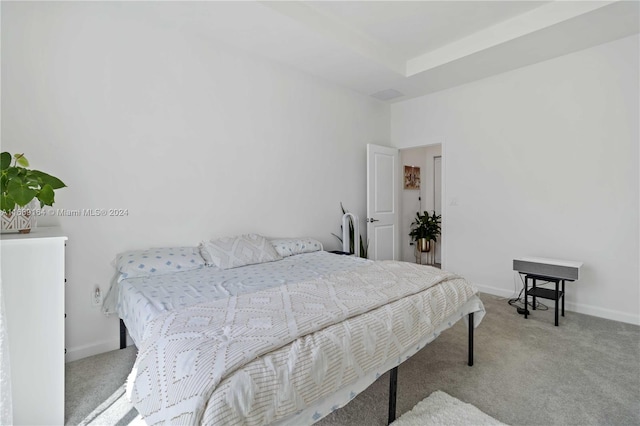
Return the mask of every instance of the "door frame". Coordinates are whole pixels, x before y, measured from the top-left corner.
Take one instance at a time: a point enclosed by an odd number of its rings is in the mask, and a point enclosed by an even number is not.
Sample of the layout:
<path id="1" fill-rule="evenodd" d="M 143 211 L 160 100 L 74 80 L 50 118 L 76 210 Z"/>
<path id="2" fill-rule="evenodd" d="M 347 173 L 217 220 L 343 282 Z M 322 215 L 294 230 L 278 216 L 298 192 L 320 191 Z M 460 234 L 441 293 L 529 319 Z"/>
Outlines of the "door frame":
<path id="1" fill-rule="evenodd" d="M 436 165 L 438 158 L 440 161 L 440 189 L 439 187 L 440 195 L 440 213 L 443 219 L 444 217 L 443 211 L 442 192 L 443 185 L 442 182 L 442 178 L 443 174 L 442 169 L 442 145 L 440 145 L 441 149 L 441 155 L 432 157 L 433 163 L 433 198 L 434 212 L 436 209 L 436 189 L 435 185 L 436 181 Z M 442 243 L 444 239 L 441 234 L 441 238 L 434 245 L 434 249 L 437 249 L 436 253 L 434 253 L 434 262 L 442 264 Z M 440 262 L 437 262 L 437 255 L 441 256 L 440 257 Z M 442 228 L 441 233 L 442 235 Z"/>
<path id="2" fill-rule="evenodd" d="M 441 199 L 441 212 L 442 216 L 441 227 L 440 252 L 441 256 L 441 268 L 444 270 L 448 270 L 448 265 L 447 261 L 448 257 L 447 230 L 447 218 L 449 214 L 448 208 L 450 204 L 455 205 L 455 199 L 449 200 L 448 195 L 446 181 L 447 183 L 446 174 L 448 157 L 446 151 L 447 145 L 444 140 L 430 142 L 421 144 L 414 144 L 398 147 L 399 151 L 409 149 L 427 147 L 437 145 L 441 145 Z M 402 165 L 398 168 L 402 169 Z M 402 208 L 402 202 L 401 204 L 400 208 Z"/>

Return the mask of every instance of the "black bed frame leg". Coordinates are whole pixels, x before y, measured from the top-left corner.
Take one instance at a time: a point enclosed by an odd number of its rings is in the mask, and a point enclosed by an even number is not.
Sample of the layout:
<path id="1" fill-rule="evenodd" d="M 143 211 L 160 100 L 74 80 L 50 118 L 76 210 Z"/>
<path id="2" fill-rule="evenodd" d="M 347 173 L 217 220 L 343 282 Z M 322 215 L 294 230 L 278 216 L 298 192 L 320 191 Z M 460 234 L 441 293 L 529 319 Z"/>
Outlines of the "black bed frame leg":
<path id="1" fill-rule="evenodd" d="M 396 407 L 397 385 L 397 379 L 398 367 L 394 367 L 390 372 L 389 402 L 388 411 L 388 424 L 391 424 L 396 418 Z"/>
<path id="2" fill-rule="evenodd" d="M 468 315 L 468 329 L 469 327 L 468 333 L 469 337 L 468 348 L 468 366 L 473 366 L 474 362 L 474 352 L 473 354 L 474 347 L 473 343 L 474 327 L 474 314 L 473 312 Z"/>
<path id="3" fill-rule="evenodd" d="M 394 367 L 390 372 L 389 400 L 388 411 L 388 425 L 392 423 L 396 418 L 396 408 L 397 386 L 397 381 L 398 367 Z M 468 347 L 468 365 L 473 367 L 474 361 L 474 353 L 473 351 L 474 347 L 473 343 L 474 327 L 474 312 L 468 314 L 468 332 L 469 336 Z"/>
<path id="4" fill-rule="evenodd" d="M 123 320 L 121 318 L 120 321 L 120 349 L 122 349 L 126 348 L 126 327 Z"/>

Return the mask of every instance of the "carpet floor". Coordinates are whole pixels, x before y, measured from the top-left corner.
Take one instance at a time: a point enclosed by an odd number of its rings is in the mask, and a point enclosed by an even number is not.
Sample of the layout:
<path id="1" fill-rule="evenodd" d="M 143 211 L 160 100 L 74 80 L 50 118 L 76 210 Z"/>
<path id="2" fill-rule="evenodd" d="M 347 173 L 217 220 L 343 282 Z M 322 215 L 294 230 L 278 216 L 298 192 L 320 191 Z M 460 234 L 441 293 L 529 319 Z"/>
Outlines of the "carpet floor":
<path id="1" fill-rule="evenodd" d="M 473 405 L 496 420 L 513 425 L 640 425 L 640 327 L 571 312 L 560 318 L 560 327 L 553 326 L 553 307 L 546 311 L 534 311 L 527 321 L 502 299 L 491 295 L 481 294 L 488 314 L 475 333 L 475 366 L 466 366 L 467 342 L 467 329 L 461 321 L 398 368 L 397 416 L 410 410 L 419 402 L 435 391 L 440 390 L 462 401 Z M 133 422 L 138 414 L 125 399 L 123 385 L 135 359 L 135 346 L 71 362 L 66 365 L 66 393 L 65 414 L 66 424 L 126 425 Z M 322 426 L 347 425 L 386 425 L 389 374 L 385 374 L 346 406 L 318 422 Z"/>

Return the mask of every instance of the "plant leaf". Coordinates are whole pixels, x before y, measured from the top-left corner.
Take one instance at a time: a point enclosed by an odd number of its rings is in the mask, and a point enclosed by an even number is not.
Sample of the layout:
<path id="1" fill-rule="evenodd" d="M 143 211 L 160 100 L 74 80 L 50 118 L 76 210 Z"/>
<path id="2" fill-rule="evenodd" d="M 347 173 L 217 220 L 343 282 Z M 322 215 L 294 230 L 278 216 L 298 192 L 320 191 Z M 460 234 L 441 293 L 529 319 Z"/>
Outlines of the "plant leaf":
<path id="1" fill-rule="evenodd" d="M 54 202 L 54 190 L 51 185 L 47 184 L 46 183 L 38 193 L 36 197 L 40 200 L 41 204 L 52 206 Z"/>
<path id="2" fill-rule="evenodd" d="M 12 212 L 14 209 L 16 205 L 15 201 L 9 196 L 4 194 L 4 191 L 0 196 L 0 209 L 7 214 Z"/>
<path id="3" fill-rule="evenodd" d="M 25 156 L 23 155 L 25 154 L 14 154 L 14 158 L 16 159 L 16 163 L 21 166 L 24 167 L 29 167 L 29 162 Z"/>
<path id="4" fill-rule="evenodd" d="M 9 168 L 3 171 L 3 172 L 7 177 L 10 180 L 18 176 L 20 169 L 19 169 L 16 167 L 9 167 Z"/>
<path id="5" fill-rule="evenodd" d="M 19 206 L 23 207 L 29 203 L 38 193 L 36 190 L 29 188 L 29 186 L 18 177 L 17 177 L 10 180 L 7 186 L 7 193 Z"/>
<path id="6" fill-rule="evenodd" d="M 42 172 L 38 170 L 30 170 L 31 174 L 37 177 L 41 182 L 43 187 L 48 184 L 55 190 L 62 188 L 67 186 L 59 179 L 46 173 Z"/>
<path id="7" fill-rule="evenodd" d="M 368 258 L 368 242 L 367 240 L 367 244 L 365 247 L 363 240 L 362 235 L 360 235 L 360 257 L 363 258 Z"/>
<path id="8" fill-rule="evenodd" d="M 0 170 L 6 170 L 9 166 L 10 168 L 11 161 L 11 157 L 10 153 L 6 152 L 2 152 L 0 155 Z"/>

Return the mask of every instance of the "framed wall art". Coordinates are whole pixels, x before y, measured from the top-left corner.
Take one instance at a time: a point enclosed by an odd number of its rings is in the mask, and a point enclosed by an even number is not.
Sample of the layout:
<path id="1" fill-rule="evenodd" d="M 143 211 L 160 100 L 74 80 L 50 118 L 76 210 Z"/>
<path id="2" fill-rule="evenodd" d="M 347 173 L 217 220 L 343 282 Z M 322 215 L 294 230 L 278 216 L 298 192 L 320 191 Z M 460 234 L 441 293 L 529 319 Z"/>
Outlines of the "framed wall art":
<path id="1" fill-rule="evenodd" d="M 404 189 L 415 190 L 420 190 L 420 167 L 410 166 L 404 165 Z"/>

